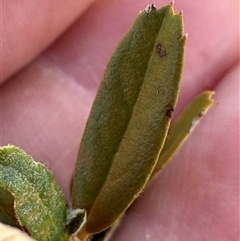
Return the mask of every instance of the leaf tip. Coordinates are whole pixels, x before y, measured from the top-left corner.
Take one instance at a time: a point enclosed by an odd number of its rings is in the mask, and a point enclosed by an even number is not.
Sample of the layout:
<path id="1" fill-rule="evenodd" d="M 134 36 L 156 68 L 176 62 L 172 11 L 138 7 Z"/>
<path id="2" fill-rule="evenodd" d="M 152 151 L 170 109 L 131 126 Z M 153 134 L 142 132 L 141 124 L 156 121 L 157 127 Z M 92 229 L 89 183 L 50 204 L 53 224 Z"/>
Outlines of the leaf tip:
<path id="1" fill-rule="evenodd" d="M 183 10 L 180 10 L 177 14 L 181 17 L 183 17 Z"/>
<path id="2" fill-rule="evenodd" d="M 154 1 L 152 4 L 147 5 L 146 9 L 145 7 L 145 12 L 148 13 L 153 12 L 151 11 L 156 11 L 157 7 L 156 9 L 156 6 Z"/>

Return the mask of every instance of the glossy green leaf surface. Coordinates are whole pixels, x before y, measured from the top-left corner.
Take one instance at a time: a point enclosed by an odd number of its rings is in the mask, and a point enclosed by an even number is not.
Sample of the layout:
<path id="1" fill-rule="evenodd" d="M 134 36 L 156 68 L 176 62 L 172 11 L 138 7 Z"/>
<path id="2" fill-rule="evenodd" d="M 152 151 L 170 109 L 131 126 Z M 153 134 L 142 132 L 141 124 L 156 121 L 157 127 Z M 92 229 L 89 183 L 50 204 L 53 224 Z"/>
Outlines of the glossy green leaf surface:
<path id="1" fill-rule="evenodd" d="M 213 91 L 204 91 L 195 97 L 189 104 L 182 112 L 176 120 L 171 126 L 165 143 L 159 158 L 156 166 L 152 174 L 152 176 L 163 168 L 166 164 L 171 158 L 178 150 L 187 138 L 193 129 L 198 123 L 200 119 L 208 110 L 214 103 L 214 100 L 212 99 Z"/>
<path id="2" fill-rule="evenodd" d="M 171 4 L 158 10 L 151 4 L 151 8 L 139 14 L 131 28 L 119 44 L 108 65 L 101 83 L 90 114 L 81 143 L 73 183 L 73 208 L 85 208 L 87 212 L 87 221 L 85 227 L 85 233 L 97 233 L 112 225 L 119 216 L 123 213 L 142 190 L 151 175 L 164 143 L 168 130 L 172 112 L 175 106 L 179 89 L 182 70 L 185 39 L 183 32 L 182 13 L 175 14 Z"/>
<path id="3" fill-rule="evenodd" d="M 46 169 L 43 165 L 34 161 L 31 156 L 27 155 L 24 151 L 14 146 L 8 146 L 0 148 L 0 186 L 10 192 L 13 196 L 16 216 L 21 226 L 26 227 L 33 238 L 37 239 L 39 241 L 57 241 L 64 240 L 65 235 L 63 227 L 66 217 L 66 204 L 61 191 L 54 178 L 51 172 Z"/>

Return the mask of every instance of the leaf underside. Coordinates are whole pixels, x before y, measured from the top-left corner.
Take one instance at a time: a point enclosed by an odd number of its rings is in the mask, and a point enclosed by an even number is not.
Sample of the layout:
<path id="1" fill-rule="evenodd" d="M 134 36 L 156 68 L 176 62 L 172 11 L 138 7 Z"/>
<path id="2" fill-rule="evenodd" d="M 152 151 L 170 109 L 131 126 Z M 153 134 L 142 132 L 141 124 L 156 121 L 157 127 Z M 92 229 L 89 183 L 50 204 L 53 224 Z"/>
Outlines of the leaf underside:
<path id="1" fill-rule="evenodd" d="M 24 151 L 14 146 L 9 145 L 5 147 L 0 148 L 0 186 L 10 192 L 14 198 L 15 214 L 21 226 L 26 227 L 32 237 L 40 241 L 55 241 L 63 240 L 65 236 L 63 227 L 66 217 L 66 204 L 60 189 L 54 179 L 53 175 L 41 164 L 34 161 L 31 156 L 27 155 Z"/>

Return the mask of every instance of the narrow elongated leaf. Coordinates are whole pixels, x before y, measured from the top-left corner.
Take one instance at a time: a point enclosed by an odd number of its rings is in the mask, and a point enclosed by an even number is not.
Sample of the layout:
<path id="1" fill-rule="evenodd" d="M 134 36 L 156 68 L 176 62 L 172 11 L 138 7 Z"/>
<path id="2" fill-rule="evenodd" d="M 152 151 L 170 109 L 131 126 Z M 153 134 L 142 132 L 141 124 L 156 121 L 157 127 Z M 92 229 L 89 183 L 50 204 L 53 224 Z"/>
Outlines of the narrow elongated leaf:
<path id="1" fill-rule="evenodd" d="M 156 166 L 151 176 L 151 178 L 167 164 L 182 145 L 192 131 L 199 122 L 200 118 L 208 111 L 215 102 L 212 98 L 212 95 L 215 93 L 212 91 L 205 91 L 194 97 L 194 98 L 183 111 L 174 123 L 171 124 L 168 135 L 165 142 L 164 146 L 161 152 Z M 114 233 L 115 229 L 118 225 L 115 225 L 107 230 L 93 236 L 93 241 L 106 241 L 110 240 L 111 234 Z"/>
<path id="2" fill-rule="evenodd" d="M 171 126 L 165 143 L 159 158 L 156 166 L 152 174 L 152 176 L 162 169 L 171 158 L 178 150 L 189 135 L 200 119 L 208 110 L 214 103 L 212 96 L 214 92 L 210 91 L 204 91 L 195 97 L 190 103 L 183 111 L 177 119 Z"/>
<path id="3" fill-rule="evenodd" d="M 80 147 L 73 184 L 73 207 L 86 209 L 88 215 L 84 233 L 96 233 L 109 227 L 128 207 L 141 191 L 147 182 L 155 165 L 164 142 L 169 126 L 172 112 L 177 99 L 182 69 L 185 38 L 183 34 L 182 17 L 181 13 L 175 14 L 172 5 L 165 6 L 157 11 L 154 5 L 150 5 L 144 12 L 140 13 L 133 25 L 118 46 L 108 65 L 101 83 L 87 123 Z"/>
<path id="4" fill-rule="evenodd" d="M 39 241 L 57 241 L 64 240 L 65 236 L 63 228 L 66 216 L 66 204 L 60 189 L 54 179 L 53 175 L 41 164 L 36 162 L 28 155 L 20 149 L 14 146 L 8 146 L 0 148 L 0 186 L 8 190 L 14 197 L 15 212 L 21 226 L 26 227 L 32 236 Z"/>

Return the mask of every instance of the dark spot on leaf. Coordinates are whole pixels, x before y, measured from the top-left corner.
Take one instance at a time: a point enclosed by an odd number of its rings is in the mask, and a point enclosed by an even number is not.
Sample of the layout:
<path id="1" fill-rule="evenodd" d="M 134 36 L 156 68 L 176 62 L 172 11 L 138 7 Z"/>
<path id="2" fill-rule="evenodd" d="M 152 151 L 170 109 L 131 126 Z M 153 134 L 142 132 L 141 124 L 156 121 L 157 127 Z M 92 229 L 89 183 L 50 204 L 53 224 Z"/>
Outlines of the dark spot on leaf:
<path id="1" fill-rule="evenodd" d="M 168 56 L 167 55 L 166 49 L 164 47 L 161 43 L 158 43 L 156 46 L 156 51 L 161 58 Z"/>
<path id="2" fill-rule="evenodd" d="M 198 115 L 198 118 L 201 118 L 204 114 L 204 112 L 200 112 Z"/>
<path id="3" fill-rule="evenodd" d="M 172 115 L 172 114 L 174 110 L 173 108 L 168 108 L 166 111 L 166 115 L 170 120 Z"/>
<path id="4" fill-rule="evenodd" d="M 200 112 L 192 121 L 190 125 L 190 127 L 188 133 L 190 133 L 195 127 L 199 121 L 200 119 L 204 114 L 204 112 Z"/>

